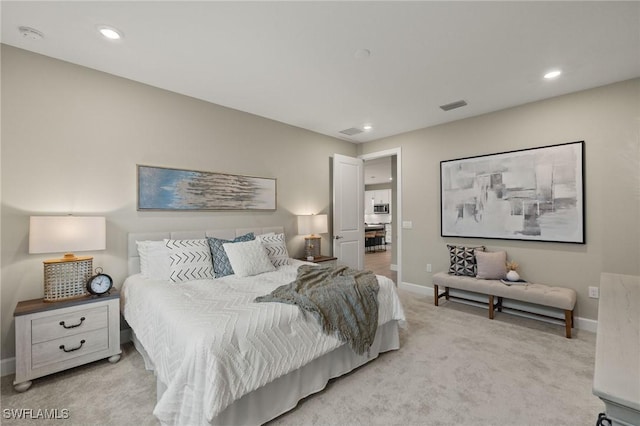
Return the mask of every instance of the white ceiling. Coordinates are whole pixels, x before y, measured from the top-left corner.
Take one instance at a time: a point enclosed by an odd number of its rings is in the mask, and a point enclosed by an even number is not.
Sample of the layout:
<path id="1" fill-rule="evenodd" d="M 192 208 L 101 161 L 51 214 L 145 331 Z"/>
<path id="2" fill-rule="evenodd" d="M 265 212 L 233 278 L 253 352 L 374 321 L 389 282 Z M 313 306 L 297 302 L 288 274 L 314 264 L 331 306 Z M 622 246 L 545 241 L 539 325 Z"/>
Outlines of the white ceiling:
<path id="1" fill-rule="evenodd" d="M 3 43 L 328 135 L 355 142 L 364 142 L 538 100 L 640 76 L 640 2 L 364 2 L 191 2 L 187 1 L 65 2 L 1 1 Z M 111 42 L 101 38 L 95 29 L 100 23 L 116 27 L 125 34 L 120 42 Z M 44 34 L 44 39 L 34 40 L 20 36 L 18 26 L 31 26 Z M 360 128 L 368 122 L 374 129 L 349 137 L 338 132 L 350 128 Z M 469 105 L 446 113 L 438 106 L 463 99 Z M 555 67 L 564 70 L 558 80 L 544 81 L 542 74 Z M 367 48 L 372 55 L 362 59 L 355 53 Z"/>
<path id="2" fill-rule="evenodd" d="M 392 156 L 379 158 L 365 161 L 364 164 L 364 179 L 365 185 L 389 183 L 392 177 L 392 166 L 391 162 Z"/>

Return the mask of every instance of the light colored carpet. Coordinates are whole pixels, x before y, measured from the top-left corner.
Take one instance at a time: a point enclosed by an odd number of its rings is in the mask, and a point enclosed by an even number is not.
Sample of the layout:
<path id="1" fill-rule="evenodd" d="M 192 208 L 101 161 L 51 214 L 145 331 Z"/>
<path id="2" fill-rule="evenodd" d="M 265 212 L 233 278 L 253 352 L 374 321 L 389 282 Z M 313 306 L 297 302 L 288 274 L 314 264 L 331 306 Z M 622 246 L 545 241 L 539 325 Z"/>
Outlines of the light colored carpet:
<path id="1" fill-rule="evenodd" d="M 300 402 L 297 408 L 272 421 L 270 425 L 499 425 L 593 425 L 605 406 L 591 393 L 595 347 L 595 334 L 574 329 L 574 339 L 565 339 L 563 327 L 500 313 L 492 322 L 486 318 L 487 310 L 451 302 L 435 307 L 430 299 L 401 291 L 401 297 L 408 317 L 409 329 L 401 334 L 401 349 L 381 355 L 378 359 L 341 378 L 331 381 L 325 390 Z M 3 377 L 1 390 L 3 415 L 2 425 L 55 424 L 91 425 L 158 424 L 151 413 L 155 402 L 155 380 L 152 373 L 144 370 L 142 357 L 127 343 L 120 362 L 115 365 L 102 361 L 36 380 L 30 390 L 21 394 L 14 392 L 12 385 L 13 376 Z M 67 408 L 69 412 L 69 420 L 6 420 L 4 408 L 39 409 Z"/>

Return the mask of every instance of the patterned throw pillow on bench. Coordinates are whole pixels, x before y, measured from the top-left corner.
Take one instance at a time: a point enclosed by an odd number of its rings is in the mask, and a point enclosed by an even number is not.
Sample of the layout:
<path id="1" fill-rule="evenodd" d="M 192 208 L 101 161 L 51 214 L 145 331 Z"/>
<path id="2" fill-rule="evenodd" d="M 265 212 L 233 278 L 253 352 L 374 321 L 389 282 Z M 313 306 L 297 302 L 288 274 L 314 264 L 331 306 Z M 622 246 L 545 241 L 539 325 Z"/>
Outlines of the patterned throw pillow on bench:
<path id="1" fill-rule="evenodd" d="M 477 264 L 475 256 L 475 251 L 485 251 L 485 246 L 471 247 L 447 245 L 450 257 L 450 263 L 449 274 L 461 276 L 468 276 L 475 277 L 477 273 Z"/>

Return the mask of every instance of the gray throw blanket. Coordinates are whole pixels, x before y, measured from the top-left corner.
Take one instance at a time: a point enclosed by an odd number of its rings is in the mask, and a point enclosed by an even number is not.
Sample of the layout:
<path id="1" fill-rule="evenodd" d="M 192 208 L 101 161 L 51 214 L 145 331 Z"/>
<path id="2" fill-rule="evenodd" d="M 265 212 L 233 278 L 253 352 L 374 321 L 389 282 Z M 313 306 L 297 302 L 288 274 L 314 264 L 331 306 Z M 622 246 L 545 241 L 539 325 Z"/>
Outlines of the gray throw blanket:
<path id="1" fill-rule="evenodd" d="M 298 269 L 298 274 L 295 281 L 277 288 L 268 295 L 257 297 L 255 302 L 278 302 L 297 305 L 303 313 L 310 312 L 317 318 L 326 334 L 333 335 L 345 342 L 358 354 L 364 354 L 373 343 L 378 325 L 378 302 L 377 297 L 379 286 L 376 276 L 371 271 L 360 271 L 343 266 L 334 268 L 315 265 L 301 265 Z"/>

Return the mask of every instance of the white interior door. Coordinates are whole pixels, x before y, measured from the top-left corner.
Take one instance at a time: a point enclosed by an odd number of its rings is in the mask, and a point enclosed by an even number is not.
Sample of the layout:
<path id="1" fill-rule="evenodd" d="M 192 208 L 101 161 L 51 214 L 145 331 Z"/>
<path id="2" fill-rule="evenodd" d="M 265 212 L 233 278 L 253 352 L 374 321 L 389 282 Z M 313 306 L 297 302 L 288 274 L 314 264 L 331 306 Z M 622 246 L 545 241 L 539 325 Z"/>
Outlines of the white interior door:
<path id="1" fill-rule="evenodd" d="M 338 258 L 338 264 L 344 265 L 358 269 L 364 269 L 364 165 L 362 159 L 349 157 L 334 153 L 333 162 L 333 250 L 334 256 Z"/>

